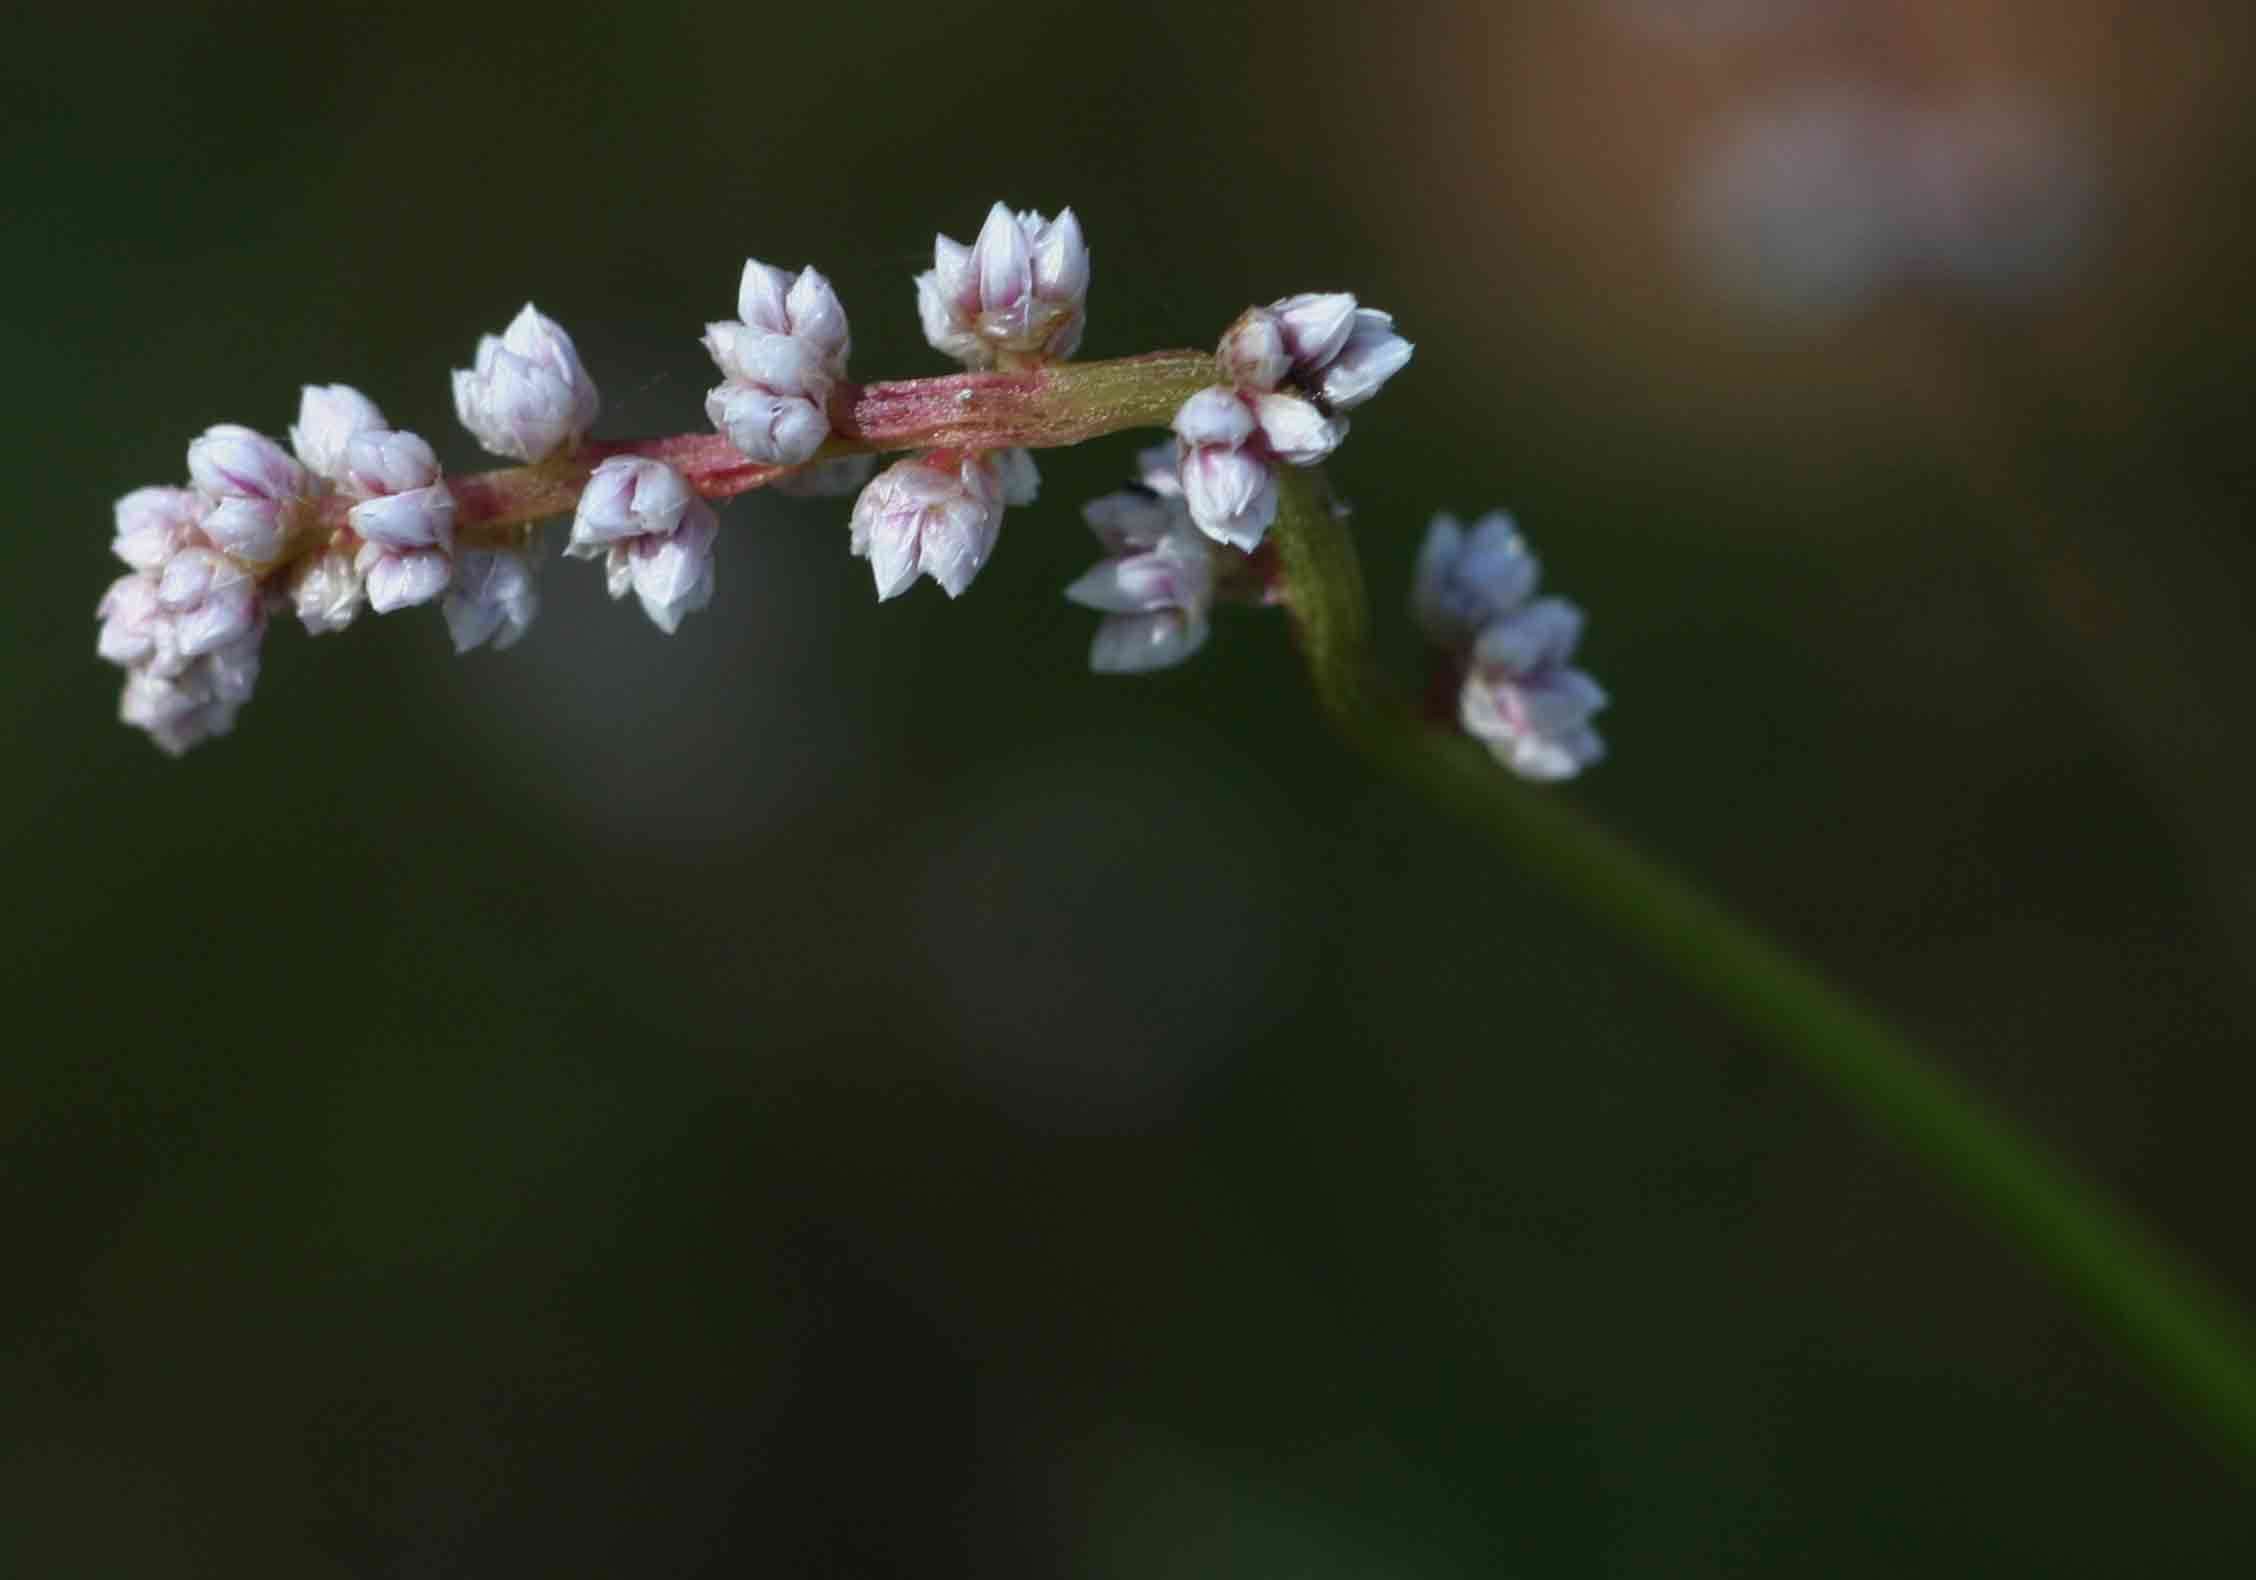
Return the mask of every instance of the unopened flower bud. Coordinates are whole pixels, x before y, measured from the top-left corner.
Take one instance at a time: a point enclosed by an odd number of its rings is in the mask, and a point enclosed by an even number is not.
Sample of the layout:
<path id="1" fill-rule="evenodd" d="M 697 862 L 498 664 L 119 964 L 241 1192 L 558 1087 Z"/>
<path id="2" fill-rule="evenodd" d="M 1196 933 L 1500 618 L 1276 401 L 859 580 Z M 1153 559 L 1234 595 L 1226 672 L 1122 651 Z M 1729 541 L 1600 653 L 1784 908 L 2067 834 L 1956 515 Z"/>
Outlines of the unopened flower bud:
<path id="1" fill-rule="evenodd" d="M 170 557 L 192 541 L 206 506 L 193 490 L 169 487 L 144 487 L 122 497 L 116 502 L 113 552 L 135 570 L 152 571 L 159 570 Z"/>
<path id="2" fill-rule="evenodd" d="M 830 283 L 810 266 L 797 275 L 748 259 L 740 284 L 738 304 L 742 320 L 709 323 L 703 343 L 727 380 L 707 394 L 707 417 L 735 448 L 757 463 L 791 465 L 809 460 L 829 435 L 828 400 L 844 374 L 850 339 L 845 311 Z"/>
<path id="3" fill-rule="evenodd" d="M 215 501 L 200 523 L 202 533 L 224 551 L 253 564 L 267 563 L 282 555 L 298 504 L 311 493 L 313 483 L 307 471 L 278 444 L 248 428 L 226 423 L 208 430 L 188 447 L 188 469 L 198 489 Z"/>
<path id="4" fill-rule="evenodd" d="M 1269 310 L 1276 319 L 1282 339 L 1295 371 L 1304 374 L 1325 367 L 1338 355 L 1353 329 L 1357 303 L 1352 293 L 1302 293 L 1277 301 Z"/>
<path id="5" fill-rule="evenodd" d="M 1268 309 L 1257 307 L 1248 309 L 1225 333 L 1218 347 L 1217 357 L 1227 382 L 1241 389 L 1274 390 L 1283 380 L 1293 364 L 1277 314 Z"/>
<path id="6" fill-rule="evenodd" d="M 460 555 L 442 609 L 456 652 L 461 654 L 489 641 L 496 651 L 508 648 L 524 635 L 538 611 L 538 594 L 531 557 L 523 553 L 504 550 L 473 550 Z"/>
<path id="7" fill-rule="evenodd" d="M 1345 411 L 1364 403 L 1412 358 L 1413 345 L 1393 330 L 1391 315 L 1371 309 L 1357 309 L 1354 327 L 1336 358 L 1318 374 L 1315 385 L 1316 394 L 1334 411 Z"/>
<path id="8" fill-rule="evenodd" d="M 614 599 L 633 589 L 650 619 L 671 635 L 685 614 L 707 607 L 713 594 L 718 521 L 712 509 L 674 468 L 647 458 L 620 455 L 599 464 L 583 491 L 566 553 L 574 557 L 605 556 L 607 588 Z"/>
<path id="9" fill-rule="evenodd" d="M 472 369 L 453 372 L 453 391 L 459 420 L 489 452 L 527 462 L 538 461 L 578 443 L 595 421 L 600 408 L 599 394 L 567 332 L 528 303 L 500 337 L 486 336 L 479 341 Z"/>
<path id="10" fill-rule="evenodd" d="M 1248 552 L 1257 547 L 1276 513 L 1277 496 L 1269 465 L 1250 443 L 1259 429 L 1253 412 L 1232 389 L 1217 387 L 1195 393 L 1178 412 L 1173 425 L 1178 438 L 1181 487 L 1192 520 L 1207 536 Z"/>
<path id="11" fill-rule="evenodd" d="M 902 460 L 878 475 L 861 492 L 851 518 L 851 552 L 869 559 L 879 599 L 888 600 L 906 591 L 921 574 L 932 577 L 952 599 L 961 595 L 987 560 L 997 540 L 1004 505 L 1001 467 L 986 456 L 934 451 Z"/>
<path id="12" fill-rule="evenodd" d="M 1469 531 L 1449 514 L 1435 516 L 1416 560 L 1411 601 L 1412 614 L 1433 642 L 1453 649 L 1469 646 L 1484 626 L 1521 606 L 1532 595 L 1540 570 L 1508 512 L 1494 511 L 1478 519 Z"/>
<path id="13" fill-rule="evenodd" d="M 1067 599 L 1104 613 L 1090 648 L 1090 667 L 1097 673 L 1142 673 L 1180 664 L 1197 652 L 1206 640 L 1216 577 L 1215 550 L 1192 524 L 1182 499 L 1128 490 L 1091 501 L 1083 515 L 1111 555 L 1067 588 Z"/>
<path id="14" fill-rule="evenodd" d="M 1588 721 L 1608 701 L 1602 688 L 1585 672 L 1568 666 L 1583 626 L 1580 612 L 1562 600 L 1547 598 L 1529 604 L 1485 627 L 1477 640 L 1460 694 L 1460 722 L 1467 732 L 1484 743 L 1496 759 L 1522 778 L 1551 782 L 1571 777 L 1603 756 L 1603 743 Z"/>
<path id="15" fill-rule="evenodd" d="M 1014 215 L 1004 204 L 994 204 L 975 243 L 969 249 L 943 235 L 935 237 L 935 267 L 916 278 L 920 318 L 930 345 L 974 369 L 993 367 L 1000 357 L 1063 359 L 1072 355 L 1081 340 L 1090 272 L 1089 253 L 1078 220 L 1069 207 L 1051 221 L 1033 210 Z"/>
<path id="16" fill-rule="evenodd" d="M 101 623 L 96 650 L 105 661 L 124 666 L 172 668 L 178 653 L 170 613 L 163 607 L 159 594 L 159 577 L 155 571 L 139 571 L 119 578 L 107 589 L 96 611 Z"/>
<path id="17" fill-rule="evenodd" d="M 181 656 L 193 659 L 244 636 L 257 623 L 259 595 L 256 582 L 235 560 L 213 550 L 189 547 L 167 561 L 157 583 L 157 601 L 172 617 L 176 646 Z"/>
<path id="18" fill-rule="evenodd" d="M 346 447 L 359 433 L 388 427 L 382 413 L 369 398 L 346 384 L 303 387 L 299 417 L 290 430 L 291 445 L 299 460 L 313 473 L 332 482 L 344 481 Z"/>
<path id="19" fill-rule="evenodd" d="M 293 568 L 288 585 L 290 605 L 310 635 L 330 634 L 350 626 L 365 599 L 364 579 L 356 567 L 353 551 L 332 547 L 308 556 Z"/>

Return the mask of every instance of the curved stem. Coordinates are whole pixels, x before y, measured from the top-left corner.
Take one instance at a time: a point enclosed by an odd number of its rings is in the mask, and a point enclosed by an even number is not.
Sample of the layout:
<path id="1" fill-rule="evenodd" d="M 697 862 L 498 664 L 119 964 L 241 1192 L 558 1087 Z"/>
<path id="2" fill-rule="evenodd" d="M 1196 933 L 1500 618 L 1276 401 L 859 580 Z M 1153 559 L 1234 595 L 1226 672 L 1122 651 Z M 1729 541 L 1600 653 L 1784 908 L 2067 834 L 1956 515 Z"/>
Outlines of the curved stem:
<path id="1" fill-rule="evenodd" d="M 1383 768 L 1476 825 L 1557 889 L 1751 1028 L 1939 1176 L 2059 1281 L 2148 1371 L 2185 1413 L 2249 1466 L 2256 1467 L 2256 1334 L 2225 1298 L 2156 1241 L 2128 1214 L 1867 1009 L 1684 880 L 1583 816 L 1565 799 L 1510 781 L 1474 742 L 1425 727 L 1381 698 L 1367 644 L 1365 597 L 1352 539 L 1317 475 L 1288 472 L 1280 477 L 1280 512 L 1273 530 L 1288 579 L 1287 599 L 1318 695 L 1337 724 Z"/>

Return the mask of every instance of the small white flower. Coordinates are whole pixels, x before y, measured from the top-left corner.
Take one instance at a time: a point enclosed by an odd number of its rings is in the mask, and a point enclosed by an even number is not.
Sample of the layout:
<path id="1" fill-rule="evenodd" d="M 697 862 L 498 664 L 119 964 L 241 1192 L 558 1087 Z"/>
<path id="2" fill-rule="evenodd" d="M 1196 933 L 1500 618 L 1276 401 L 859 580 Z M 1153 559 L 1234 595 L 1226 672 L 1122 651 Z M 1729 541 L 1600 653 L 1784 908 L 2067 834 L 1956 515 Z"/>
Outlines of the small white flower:
<path id="1" fill-rule="evenodd" d="M 195 540 L 206 505 L 194 490 L 171 487 L 144 487 L 119 498 L 115 507 L 115 531 L 112 548 L 119 558 L 135 570 L 158 571 L 172 555 Z"/>
<path id="2" fill-rule="evenodd" d="M 184 661 L 179 654 L 172 615 L 163 606 L 159 593 L 160 580 L 156 570 L 134 572 L 113 581 L 97 607 L 97 617 L 101 622 L 96 653 L 106 661 L 123 666 L 175 672 Z"/>
<path id="3" fill-rule="evenodd" d="M 1276 301 L 1268 310 L 1275 316 L 1295 372 L 1306 376 L 1328 365 L 1341 351 L 1354 327 L 1357 304 L 1353 294 L 1343 293 L 1301 293 Z"/>
<path id="4" fill-rule="evenodd" d="M 1232 388 L 1214 387 L 1195 393 L 1176 414 L 1173 426 L 1179 442 L 1178 459 L 1182 493 L 1194 524 L 1210 537 L 1247 552 L 1258 546 L 1276 513 L 1277 496 L 1269 465 L 1252 442 L 1259 429 L 1252 409 Z"/>
<path id="5" fill-rule="evenodd" d="M 363 579 L 369 607 L 382 614 L 431 601 L 447 586 L 452 574 L 454 503 L 429 444 L 414 435 L 375 428 L 357 433 L 343 446 L 342 473 L 347 492 L 363 496 L 348 512 L 348 524 L 362 542 L 354 560 L 354 571 Z"/>
<path id="6" fill-rule="evenodd" d="M 1394 330 L 1390 314 L 1361 307 L 1349 293 L 1303 293 L 1248 312 L 1225 335 L 1219 351 L 1225 368 L 1242 388 L 1273 389 L 1287 377 L 1332 413 L 1350 410 L 1366 401 L 1411 359 L 1414 347 Z M 1290 366 L 1270 374 L 1280 353 Z"/>
<path id="7" fill-rule="evenodd" d="M 1000 357 L 1065 359 L 1078 348 L 1084 325 L 1091 258 L 1077 218 L 1069 207 L 1052 220 L 1032 210 L 1014 214 L 1002 203 L 994 204 L 974 244 L 968 248 L 941 234 L 935 237 L 935 268 L 915 277 L 920 316 L 929 344 L 973 369 L 993 368 Z"/>
<path id="8" fill-rule="evenodd" d="M 345 449 L 357 434 L 388 428 L 382 413 L 369 398 L 349 386 L 339 384 L 327 386 L 306 386 L 302 389 L 299 419 L 290 430 L 291 445 L 301 463 L 316 475 L 335 483 L 345 480 Z"/>
<path id="9" fill-rule="evenodd" d="M 706 396 L 708 420 L 745 456 L 762 464 L 797 464 L 812 458 L 830 432 L 827 404 L 836 385 L 844 379 L 850 339 L 845 312 L 831 284 L 810 266 L 795 277 L 756 260 L 747 260 L 739 289 L 740 320 L 709 323 L 703 343 L 726 379 Z"/>
<path id="10" fill-rule="evenodd" d="M 278 444 L 248 428 L 225 423 L 209 429 L 188 447 L 188 466 L 193 483 L 212 503 L 201 519 L 200 531 L 222 550 L 252 564 L 266 564 L 280 557 L 296 519 L 297 506 L 311 495 L 314 486 L 309 473 Z"/>
<path id="11" fill-rule="evenodd" d="M 526 553 L 504 550 L 470 550 L 460 556 L 442 608 L 456 652 L 461 654 L 489 641 L 496 651 L 508 648 L 523 636 L 538 612 L 538 593 L 532 560 Z"/>
<path id="12" fill-rule="evenodd" d="M 858 497 L 851 519 L 851 552 L 869 560 L 881 602 L 905 592 L 921 574 L 932 577 L 952 599 L 962 594 L 993 551 L 1005 506 L 1006 464 L 990 454 L 935 452 L 903 459 L 874 478 Z M 1027 480 L 1022 474 L 1011 481 L 1022 492 Z"/>
<path id="13" fill-rule="evenodd" d="M 1486 745 L 1495 759 L 1523 778 L 1552 782 L 1571 777 L 1603 757 L 1603 743 L 1589 721 L 1608 699 L 1596 680 L 1570 664 L 1583 624 L 1579 610 L 1562 600 L 1544 597 L 1486 625 L 1477 639 L 1459 697 L 1460 722 L 1465 730 Z"/>
<path id="14" fill-rule="evenodd" d="M 1527 602 L 1538 580 L 1539 568 L 1508 513 L 1499 510 L 1480 517 L 1469 531 L 1448 513 L 1435 516 L 1416 560 L 1411 603 L 1412 613 L 1432 641 L 1445 647 L 1467 647 L 1487 624 Z"/>
<path id="15" fill-rule="evenodd" d="M 159 605 L 172 618 L 175 648 L 183 658 L 193 659 L 241 639 L 260 620 L 259 591 L 256 580 L 235 560 L 212 549 L 192 547 L 173 555 L 159 575 L 156 592 Z"/>
<path id="16" fill-rule="evenodd" d="M 600 397 L 567 332 L 528 303 L 500 337 L 482 336 L 471 369 L 454 371 L 452 381 L 456 410 L 463 425 L 491 453 L 528 462 L 538 461 L 576 444 L 593 424 L 600 410 Z"/>
<path id="17" fill-rule="evenodd" d="M 446 589 L 454 570 L 449 552 L 436 547 L 422 548 L 406 547 L 370 539 L 361 543 L 354 560 L 354 570 L 363 580 L 368 605 L 379 615 L 429 602 Z"/>
<path id="18" fill-rule="evenodd" d="M 1283 381 L 1293 364 L 1278 316 L 1272 309 L 1257 307 L 1248 309 L 1225 333 L 1218 347 L 1217 358 L 1230 385 L 1243 389 L 1273 390 Z"/>
<path id="19" fill-rule="evenodd" d="M 607 588 L 614 599 L 633 589 L 651 620 L 671 635 L 685 614 L 707 607 L 713 594 L 717 516 L 680 473 L 663 462 L 621 455 L 598 465 L 581 496 L 566 554 L 580 558 L 605 556 Z"/>
<path id="20" fill-rule="evenodd" d="M 1084 506 L 1084 517 L 1110 555 L 1066 589 L 1067 599 L 1105 614 L 1091 643 L 1090 666 L 1096 673 L 1136 673 L 1171 667 L 1194 655 L 1207 639 L 1217 571 L 1214 547 L 1194 528 L 1180 494 L 1169 498 L 1131 489 L 1102 497 Z"/>
<path id="21" fill-rule="evenodd" d="M 290 603 L 306 631 L 312 635 L 328 634 L 343 630 L 352 623 L 365 599 L 364 580 L 355 563 L 355 552 L 349 548 L 333 546 L 306 557 L 293 568 L 287 587 Z"/>
<path id="22" fill-rule="evenodd" d="M 160 748 L 175 756 L 203 741 L 229 732 L 240 709 L 252 693 L 259 670 L 259 646 L 264 626 L 254 626 L 250 631 L 169 676 L 140 667 L 130 670 L 120 699 L 120 720 L 147 733 Z"/>

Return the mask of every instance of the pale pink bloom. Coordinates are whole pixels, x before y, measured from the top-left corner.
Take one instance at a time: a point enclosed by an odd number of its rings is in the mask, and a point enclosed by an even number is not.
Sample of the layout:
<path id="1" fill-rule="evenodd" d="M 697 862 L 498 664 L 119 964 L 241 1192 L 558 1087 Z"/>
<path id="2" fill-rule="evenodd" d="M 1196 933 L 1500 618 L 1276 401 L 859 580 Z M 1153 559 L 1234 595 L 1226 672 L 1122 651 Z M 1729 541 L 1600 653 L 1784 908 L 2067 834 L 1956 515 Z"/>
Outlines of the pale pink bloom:
<path id="1" fill-rule="evenodd" d="M 365 600 L 364 578 L 356 566 L 354 549 L 334 546 L 307 556 L 292 569 L 287 588 L 291 606 L 307 632 L 313 635 L 334 633 L 349 627 Z"/>
<path id="2" fill-rule="evenodd" d="M 1031 460 L 1021 466 L 989 454 L 933 452 L 903 459 L 874 478 L 858 497 L 851 520 L 851 552 L 869 560 L 880 601 L 904 593 L 920 575 L 932 577 L 952 599 L 961 595 L 990 556 L 998 537 L 1007 491 L 1020 498 L 1030 497 Z"/>
<path id="3" fill-rule="evenodd" d="M 299 419 L 290 430 L 291 445 L 301 463 L 313 473 L 334 483 L 345 479 L 345 455 L 348 444 L 360 433 L 389 428 L 381 412 L 369 398 L 346 384 L 302 387 Z"/>
<path id="4" fill-rule="evenodd" d="M 1002 357 L 1055 360 L 1070 357 L 1078 347 L 1084 326 L 1091 258 L 1077 218 L 1069 207 L 1052 220 L 1032 210 L 1014 214 L 1001 202 L 992 207 L 976 240 L 969 248 L 943 235 L 936 236 L 934 268 L 916 277 L 919 314 L 929 344 L 973 369 L 991 368 Z"/>
<path id="5" fill-rule="evenodd" d="M 680 473 L 663 462 L 622 455 L 598 465 L 582 494 L 566 553 L 575 558 L 605 557 L 607 589 L 615 599 L 633 589 L 651 621 L 671 635 L 685 614 L 707 607 L 713 595 L 717 516 Z"/>
<path id="6" fill-rule="evenodd" d="M 523 636 L 538 612 L 538 592 L 531 558 L 523 553 L 504 550 L 471 550 L 460 555 L 442 609 L 456 651 L 460 654 L 489 641 L 495 650 L 507 649 Z"/>
<path id="7" fill-rule="evenodd" d="M 1533 593 L 1540 570 L 1507 511 L 1493 511 L 1479 518 L 1469 530 L 1447 513 L 1435 516 L 1415 562 L 1411 603 L 1413 615 L 1432 641 L 1447 647 L 1468 647 L 1486 624 L 1522 606 Z"/>
<path id="8" fill-rule="evenodd" d="M 122 497 L 116 502 L 113 550 L 121 560 L 138 571 L 158 571 L 173 554 L 195 541 L 206 505 L 194 490 L 171 487 L 144 487 Z"/>
<path id="9" fill-rule="evenodd" d="M 225 552 L 254 565 L 279 559 L 297 522 L 298 507 L 313 494 L 315 485 L 309 473 L 278 444 L 248 428 L 225 423 L 209 429 L 188 447 L 188 468 L 196 488 L 212 502 L 199 523 L 202 533 Z"/>
<path id="10" fill-rule="evenodd" d="M 1498 761 L 1523 778 L 1548 782 L 1572 777 L 1603 757 L 1603 743 L 1588 721 L 1608 701 L 1604 690 L 1586 673 L 1569 665 L 1583 625 L 1580 610 L 1562 600 L 1544 597 L 1490 623 L 1478 636 L 1460 693 L 1459 720 L 1466 731 L 1487 746 Z"/>
<path id="11" fill-rule="evenodd" d="M 796 464 L 810 459 L 829 435 L 828 400 L 843 378 L 851 341 L 845 312 L 831 284 L 810 266 L 797 275 L 748 259 L 739 287 L 740 320 L 709 323 L 703 343 L 726 379 L 706 396 L 707 416 L 734 447 L 750 459 L 767 464 Z"/>
<path id="12" fill-rule="evenodd" d="M 1216 581 L 1216 549 L 1193 525 L 1182 498 L 1128 489 L 1096 499 L 1084 507 L 1084 518 L 1108 551 L 1108 557 L 1065 589 L 1067 599 L 1104 613 L 1090 647 L 1090 667 L 1097 673 L 1143 673 L 1180 664 L 1201 649 L 1207 637 Z"/>
<path id="13" fill-rule="evenodd" d="M 592 426 L 600 410 L 600 397 L 567 332 L 528 303 L 500 337 L 482 336 L 471 369 L 454 371 L 451 379 L 458 418 L 490 453 L 532 463 L 576 445 Z"/>

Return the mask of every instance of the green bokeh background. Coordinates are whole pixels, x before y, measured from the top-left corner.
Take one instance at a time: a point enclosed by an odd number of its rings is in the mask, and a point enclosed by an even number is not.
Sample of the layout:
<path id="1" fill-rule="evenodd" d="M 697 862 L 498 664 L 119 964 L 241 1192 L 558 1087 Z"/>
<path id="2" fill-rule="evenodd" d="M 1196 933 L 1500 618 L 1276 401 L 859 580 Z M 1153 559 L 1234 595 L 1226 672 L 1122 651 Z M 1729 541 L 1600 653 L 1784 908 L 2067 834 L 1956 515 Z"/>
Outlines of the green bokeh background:
<path id="1" fill-rule="evenodd" d="M 179 474 L 185 441 L 215 420 L 285 429 L 301 382 L 349 380 L 467 467 L 442 375 L 530 295 L 576 333 L 618 435 L 699 425 L 702 321 L 728 314 L 742 257 L 820 263 L 848 302 L 863 376 L 933 372 L 907 288 L 936 227 L 967 237 L 991 198 L 1081 212 L 1097 255 L 1088 356 L 1207 341 L 1247 301 L 1335 286 L 1394 309 L 1421 350 L 1339 457 L 1393 662 L 1415 666 L 1399 598 L 1428 512 L 1509 503 L 1592 624 L 1615 758 L 1568 793 L 1740 905 L 1889 1014 L 2247 1299 L 2251 1029 L 2248 455 L 2247 112 L 2193 119 L 2164 171 L 2140 162 L 2134 37 L 2111 98 L 2112 208 L 2073 292 L 2020 307 L 1900 299 L 1830 326 L 1751 325 L 1701 305 L 1666 251 L 1601 246 L 1554 196 L 1634 187 L 1606 94 L 1563 117 L 1519 97 L 1533 77 L 1596 69 L 1548 7 L 947 7 L 133 7 L 21 18 L 0 71 L 0 337 L 15 489 L 5 598 L 0 959 L 17 1033 L 0 1071 L 8 1278 L 0 1302 L 0 1573 L 32 1575 L 1701 1575 L 2209 1572 L 2247 1548 L 2245 1488 L 2017 1257 L 1797 1076 L 1430 808 L 1375 780 L 1322 729 L 1276 620 L 1227 616 L 1198 664 L 1144 683 L 1087 677 L 1088 618 L 1056 595 L 1094 556 L 1073 506 L 1126 473 L 1129 440 L 1056 455 L 971 595 L 874 604 L 836 502 L 750 499 L 728 508 L 717 603 L 669 642 L 561 563 L 526 644 L 457 662 L 432 615 L 371 622 L 320 644 L 278 627 L 238 735 L 173 764 L 111 721 L 115 677 L 89 651 L 114 496 Z M 2212 72 L 2242 82 L 2247 19 L 2188 5 Z"/>

